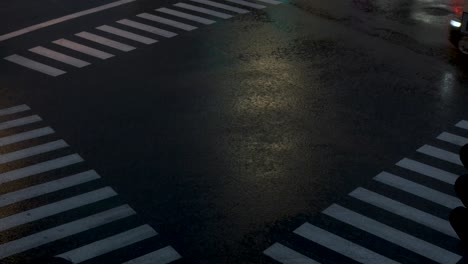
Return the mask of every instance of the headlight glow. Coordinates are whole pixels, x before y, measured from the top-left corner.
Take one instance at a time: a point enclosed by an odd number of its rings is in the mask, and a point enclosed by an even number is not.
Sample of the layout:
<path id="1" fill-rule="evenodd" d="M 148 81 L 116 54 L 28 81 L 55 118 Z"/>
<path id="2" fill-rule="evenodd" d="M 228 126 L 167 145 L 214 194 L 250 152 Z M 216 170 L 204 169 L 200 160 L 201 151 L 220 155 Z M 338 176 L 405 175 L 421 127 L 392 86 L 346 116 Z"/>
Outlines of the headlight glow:
<path id="1" fill-rule="evenodd" d="M 451 20 L 450 23 L 453 27 L 461 27 L 461 22 L 453 20 Z"/>

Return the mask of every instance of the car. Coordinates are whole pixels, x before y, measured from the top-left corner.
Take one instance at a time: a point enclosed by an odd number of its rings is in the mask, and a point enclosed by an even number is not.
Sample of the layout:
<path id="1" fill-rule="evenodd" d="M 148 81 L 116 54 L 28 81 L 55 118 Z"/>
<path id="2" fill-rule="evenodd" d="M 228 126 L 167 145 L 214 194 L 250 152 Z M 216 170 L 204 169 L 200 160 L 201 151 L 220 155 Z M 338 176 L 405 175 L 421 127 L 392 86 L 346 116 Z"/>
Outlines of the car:
<path id="1" fill-rule="evenodd" d="M 455 13 L 454 17 L 450 20 L 449 39 L 452 44 L 464 55 L 468 55 L 468 1 L 463 6 L 457 5 L 454 8 Z"/>

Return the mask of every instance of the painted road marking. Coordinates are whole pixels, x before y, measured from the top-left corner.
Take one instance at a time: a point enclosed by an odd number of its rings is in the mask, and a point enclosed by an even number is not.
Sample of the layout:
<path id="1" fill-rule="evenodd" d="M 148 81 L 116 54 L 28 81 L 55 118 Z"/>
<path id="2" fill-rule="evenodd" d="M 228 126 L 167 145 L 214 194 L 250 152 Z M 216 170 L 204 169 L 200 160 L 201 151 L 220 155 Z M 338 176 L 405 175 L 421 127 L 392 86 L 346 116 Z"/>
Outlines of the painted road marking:
<path id="1" fill-rule="evenodd" d="M 116 22 L 120 24 L 121 24 L 138 29 L 148 32 L 158 35 L 168 38 L 170 38 L 178 35 L 177 34 L 169 31 L 167 31 L 162 29 L 137 22 L 127 19 L 123 19 Z"/>
<path id="2" fill-rule="evenodd" d="M 50 127 L 43 127 L 45 128 L 41 128 L 28 131 L 0 138 L 0 147 L 23 141 L 40 137 L 45 136 L 51 134 L 55 133 L 54 132 Z"/>
<path id="3" fill-rule="evenodd" d="M 136 212 L 127 205 L 124 205 L 77 220 L 36 233 L 4 244 L 0 245 L 0 259 L 8 257 L 45 244 L 94 228 L 136 214 Z"/>
<path id="4" fill-rule="evenodd" d="M 97 27 L 98 31 L 99 30 L 113 34 L 119 36 L 148 45 L 151 44 L 158 42 L 159 41 L 149 38 L 139 35 L 113 27 L 105 25 Z"/>
<path id="5" fill-rule="evenodd" d="M 318 227 L 312 225 L 308 223 L 305 223 L 295 230 L 294 233 L 314 242 L 330 249 L 361 263 L 372 264 L 378 263 L 387 264 L 397 264 L 398 262 L 392 260 L 385 257 L 381 255 L 349 241 L 341 237 L 326 231 Z"/>
<path id="6" fill-rule="evenodd" d="M 275 243 L 263 252 L 266 255 L 279 262 L 283 264 L 321 264 L 287 247 L 279 243 Z"/>
<path id="7" fill-rule="evenodd" d="M 373 179 L 385 184 L 409 193 L 433 202 L 444 206 L 448 208 L 453 209 L 457 207 L 462 205 L 461 201 L 455 197 L 432 189 L 427 187 L 402 178 L 387 172 L 382 172 Z"/>
<path id="8" fill-rule="evenodd" d="M 111 187 L 105 187 L 100 189 L 79 195 L 29 210 L 16 214 L 6 217 L 0 219 L 0 231 L 4 231 L 14 227 L 35 221 L 54 215 L 80 207 L 100 201 L 118 195 Z"/>
<path id="9" fill-rule="evenodd" d="M 226 0 L 226 1 L 241 5 L 257 9 L 262 9 L 267 7 L 263 5 L 256 4 L 249 2 L 241 0 Z"/>
<path id="10" fill-rule="evenodd" d="M 26 111 L 31 110 L 29 106 L 22 104 L 24 105 L 20 105 L 3 109 L 0 110 L 0 116 L 10 115 L 13 114 Z"/>
<path id="11" fill-rule="evenodd" d="M 29 187 L 19 190 L 1 195 L 0 196 L 0 207 L 6 206 L 15 203 L 57 191 L 81 184 L 101 178 L 94 170 L 84 172 L 80 173 L 69 176 L 56 180 Z"/>
<path id="12" fill-rule="evenodd" d="M 174 6 L 190 10 L 206 14 L 217 17 L 225 19 L 232 18 L 232 16 L 221 12 L 215 11 L 208 9 L 195 6 L 189 4 L 181 3 L 176 3 L 178 4 L 174 4 Z"/>
<path id="13" fill-rule="evenodd" d="M 167 8 L 160 8 L 155 10 L 157 11 L 175 16 L 190 20 L 201 23 L 202 24 L 209 25 L 215 23 L 215 21 L 197 16 L 192 15 L 174 10 Z"/>
<path id="14" fill-rule="evenodd" d="M 140 257 L 134 259 L 126 262 L 122 264 L 166 264 L 179 259 L 182 258 L 170 245 L 166 247 L 158 250 Z"/>
<path id="15" fill-rule="evenodd" d="M 192 0 L 190 1 L 195 2 L 211 6 L 223 9 L 230 11 L 235 12 L 239 14 L 245 14 L 251 12 L 247 10 L 235 7 L 232 6 L 219 3 L 208 0 Z"/>
<path id="16" fill-rule="evenodd" d="M 46 65 L 30 59 L 24 57 L 16 54 L 4 58 L 4 59 L 27 68 L 46 74 L 55 77 L 66 73 L 65 71 Z"/>
<path id="17" fill-rule="evenodd" d="M 283 2 L 272 0 L 256 0 L 258 1 L 270 4 L 277 5 L 281 4 Z"/>
<path id="18" fill-rule="evenodd" d="M 0 155 L 0 164 L 2 164 L 33 156 L 56 150 L 70 146 L 64 141 L 62 140 L 59 140 L 51 142 L 32 147 Z"/>
<path id="19" fill-rule="evenodd" d="M 335 204 L 334 204 L 323 211 L 323 213 L 345 223 L 346 223 L 383 239 L 400 246 L 439 263 L 456 264 L 462 257 L 449 251 L 434 245 L 415 237 L 383 224 L 367 217 Z M 379 262 L 370 262 L 373 263 L 381 263 Z"/>
<path id="20" fill-rule="evenodd" d="M 45 48 L 41 46 L 37 46 L 37 47 L 29 49 L 29 51 L 61 62 L 80 68 L 90 65 L 91 64 L 87 62 L 55 51 Z"/>
<path id="21" fill-rule="evenodd" d="M 459 159 L 459 155 L 445 150 L 428 145 L 425 145 L 420 148 L 417 151 L 424 154 L 443 160 L 449 162 L 462 166 L 464 166 L 463 165 Z"/>
<path id="22" fill-rule="evenodd" d="M 459 122 L 454 126 L 461 128 L 466 129 L 468 130 L 468 121 L 464 120 L 463 120 Z"/>
<path id="23" fill-rule="evenodd" d="M 168 19 L 158 16 L 151 14 L 145 13 L 142 13 L 137 15 L 137 17 L 138 17 L 168 25 L 177 28 L 182 29 L 186 31 L 191 31 L 195 29 L 197 29 L 197 27 L 183 23 Z"/>
<path id="24" fill-rule="evenodd" d="M 85 10 L 58 18 L 45 22 L 24 28 L 23 29 L 6 34 L 0 36 L 0 42 L 5 40 L 25 34 L 39 29 L 47 27 L 67 21 L 73 19 L 90 14 L 98 12 L 115 7 L 132 2 L 137 0 L 121 0 L 111 3 L 107 4 L 93 8 Z"/>
<path id="25" fill-rule="evenodd" d="M 63 253 L 57 256 L 71 261 L 73 263 L 80 263 L 107 253 L 130 245 L 141 241 L 154 236 L 158 233 L 148 225 L 144 225 L 126 231 L 110 237 L 97 241 L 73 250 Z"/>
<path id="26" fill-rule="evenodd" d="M 422 211 L 399 202 L 363 188 L 360 187 L 355 190 L 349 194 L 350 196 L 370 204 L 413 221 L 433 229 L 450 236 L 458 239 L 458 237 L 452 228 L 449 222 L 445 220 Z"/>
<path id="27" fill-rule="evenodd" d="M 41 121 L 43 120 L 38 116 L 36 115 L 33 115 L 29 116 L 0 123 L 0 130 L 4 130 L 6 129 L 13 128 L 25 125 L 30 124 Z"/>
<path id="28" fill-rule="evenodd" d="M 131 51 L 135 49 L 135 47 L 125 44 L 94 34 L 87 32 L 81 32 L 74 35 L 106 46 L 126 52 Z"/>
<path id="29" fill-rule="evenodd" d="M 114 55 L 95 49 L 75 42 L 64 39 L 60 39 L 53 41 L 53 43 L 73 50 L 101 59 L 105 60 L 106 59 L 113 57 Z"/>
<path id="30" fill-rule="evenodd" d="M 418 173 L 427 176 L 453 185 L 459 176 L 457 175 L 440 169 L 420 162 L 406 158 L 405 158 L 395 164 L 398 166 Z"/>
<path id="31" fill-rule="evenodd" d="M 78 163 L 82 162 L 83 160 L 80 156 L 76 154 L 72 154 L 67 156 L 44 162 L 40 163 L 14 170 L 3 173 L 0 174 L 0 183 L 4 183 L 20 179 L 34 175 L 64 167 L 72 165 Z"/>
<path id="32" fill-rule="evenodd" d="M 459 146 L 464 146 L 462 145 L 468 144 L 468 138 L 463 137 L 446 132 L 444 132 L 438 136 L 437 139 L 445 141 Z"/>

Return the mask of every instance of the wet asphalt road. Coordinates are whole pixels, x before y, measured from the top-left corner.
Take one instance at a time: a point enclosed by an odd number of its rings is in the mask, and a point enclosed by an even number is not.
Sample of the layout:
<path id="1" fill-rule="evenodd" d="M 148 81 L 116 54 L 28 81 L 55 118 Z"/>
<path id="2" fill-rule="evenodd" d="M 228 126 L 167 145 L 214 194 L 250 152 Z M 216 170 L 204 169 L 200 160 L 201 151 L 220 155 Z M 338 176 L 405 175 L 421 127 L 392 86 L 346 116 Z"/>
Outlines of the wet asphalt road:
<path id="1" fill-rule="evenodd" d="M 171 245 L 184 257 L 180 263 L 274 263 L 261 253 L 283 234 L 289 233 L 306 220 L 313 219 L 324 209 L 357 187 L 370 182 L 373 177 L 468 115 L 467 98 L 468 61 L 463 60 L 447 40 L 449 18 L 458 2 L 438 1 L 318 1 L 296 0 L 243 15 L 189 32 L 177 31 L 181 35 L 148 46 L 135 43 L 136 51 L 121 53 L 102 47 L 103 51 L 119 54 L 103 62 L 87 57 L 93 65 L 80 69 L 63 67 L 69 73 L 55 78 L 4 61 L 0 62 L 0 107 L 27 104 L 100 174 L 105 182 Z M 27 49 L 40 45 L 66 51 L 61 47 L 55 47 L 49 42 L 59 38 L 77 39 L 76 33 L 176 2 L 144 0 L 132 3 L 30 33 L 0 43 L 0 55 L 27 54 Z M 109 2 L 104 0 L 78 4 L 74 1 L 24 1 L 0 4 L 0 34 Z M 61 65 L 50 61 L 51 66 Z"/>

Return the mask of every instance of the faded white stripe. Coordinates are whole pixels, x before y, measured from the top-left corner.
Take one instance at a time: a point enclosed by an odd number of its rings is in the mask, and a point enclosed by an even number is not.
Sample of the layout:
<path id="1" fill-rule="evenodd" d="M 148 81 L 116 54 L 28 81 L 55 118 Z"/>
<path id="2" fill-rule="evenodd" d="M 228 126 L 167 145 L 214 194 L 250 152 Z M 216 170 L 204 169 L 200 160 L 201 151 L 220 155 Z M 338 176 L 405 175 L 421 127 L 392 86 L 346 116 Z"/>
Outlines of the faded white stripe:
<path id="1" fill-rule="evenodd" d="M 94 170 L 84 172 L 73 175 L 56 180 L 33 186 L 12 192 L 0 195 L 0 207 L 8 205 L 50 193 L 84 183 L 101 178 Z"/>
<path id="2" fill-rule="evenodd" d="M 283 2 L 272 0 L 255 0 L 258 1 L 270 4 L 277 5 L 282 3 Z"/>
<path id="3" fill-rule="evenodd" d="M 134 259 L 126 262 L 122 264 L 166 264 L 172 262 L 181 258 L 181 257 L 170 245 L 166 247 L 158 250 L 140 257 Z"/>
<path id="4" fill-rule="evenodd" d="M 80 156 L 76 154 L 72 154 L 67 156 L 44 162 L 36 164 L 26 167 L 10 171 L 0 174 L 0 184 L 12 181 L 31 176 L 37 174 L 45 172 L 75 164 L 84 161 Z"/>
<path id="5" fill-rule="evenodd" d="M 401 167 L 418 173 L 438 180 L 448 183 L 453 185 L 459 176 L 455 174 L 439 169 L 417 161 L 405 158 L 395 164 Z"/>
<path id="6" fill-rule="evenodd" d="M 468 121 L 464 120 L 461 121 L 456 124 L 457 127 L 461 128 L 466 129 L 468 130 Z"/>
<path id="7" fill-rule="evenodd" d="M 0 139 L 0 147 L 23 141 L 40 137 L 55 133 L 54 132 L 54 130 L 53 130 L 49 127 L 43 127 L 45 128 L 41 128 L 29 131 L 8 136 L 1 138 Z"/>
<path id="8" fill-rule="evenodd" d="M 168 31 L 155 27 L 151 26 L 141 23 L 127 19 L 123 19 L 116 22 L 130 27 L 131 27 L 162 36 L 168 38 L 170 38 L 176 36 L 178 34 Z"/>
<path id="9" fill-rule="evenodd" d="M 266 255 L 279 262 L 283 264 L 320 264 L 320 263 L 309 258 L 283 245 L 279 243 L 275 243 L 263 252 Z"/>
<path id="10" fill-rule="evenodd" d="M 437 138 L 437 139 L 451 143 L 460 146 L 464 146 L 462 145 L 468 144 L 468 138 L 463 137 L 446 132 L 442 132 Z"/>
<path id="11" fill-rule="evenodd" d="M 1 130 L 18 127 L 21 126 L 37 122 L 42 121 L 42 120 L 39 116 L 35 115 L 31 115 L 33 116 L 29 116 L 21 118 L 0 123 L 0 130 Z"/>
<path id="12" fill-rule="evenodd" d="M 41 46 L 37 46 L 37 47 L 29 49 L 29 51 L 55 60 L 60 62 L 80 68 L 90 65 L 91 64 L 87 62 L 55 51 L 45 48 Z"/>
<path id="13" fill-rule="evenodd" d="M 365 231 L 371 234 L 398 245 L 406 249 L 414 252 L 439 263 L 454 264 L 458 262 L 462 257 L 458 255 L 432 244 L 388 226 L 338 205 L 334 204 L 322 212 L 325 214 L 343 222 Z M 372 262 L 376 264 L 380 262 Z"/>
<path id="14" fill-rule="evenodd" d="M 93 215 L 49 229 L 0 245 L 0 259 L 2 259 L 51 242 L 103 225 L 135 214 L 137 213 L 127 205 L 118 207 Z"/>
<path id="15" fill-rule="evenodd" d="M 192 15 L 174 10 L 166 8 L 160 8 L 155 10 L 157 11 L 175 16 L 190 20 L 203 24 L 207 25 L 215 23 L 215 21 L 197 16 Z"/>
<path id="16" fill-rule="evenodd" d="M 219 3 L 208 0 L 192 0 L 190 1 L 195 2 L 211 6 L 223 9 L 241 14 L 249 13 L 249 11 L 248 10 L 235 7 L 232 6 Z"/>
<path id="17" fill-rule="evenodd" d="M 0 155 L 0 164 L 2 164 L 33 156 L 56 150 L 70 146 L 63 140 L 57 140 L 59 141 L 55 141 L 28 148 L 5 154 Z"/>
<path id="18" fill-rule="evenodd" d="M 183 23 L 168 19 L 158 16 L 146 13 L 136 15 L 141 18 L 164 24 L 177 28 L 182 29 L 186 31 L 190 31 L 196 29 L 197 29 L 197 27 Z"/>
<path id="19" fill-rule="evenodd" d="M 30 107 L 24 104 L 22 105 L 20 105 L 3 109 L 0 110 L 0 116 L 3 116 L 17 113 L 26 111 L 31 110 Z"/>
<path id="20" fill-rule="evenodd" d="M 117 49 L 121 51 L 127 52 L 135 49 L 135 47 L 119 42 L 94 34 L 87 32 L 82 32 L 75 34 L 75 35 L 80 37 L 100 44 L 103 45 Z"/>
<path id="21" fill-rule="evenodd" d="M 266 6 L 253 3 L 241 0 L 226 0 L 226 1 L 234 3 L 241 5 L 258 9 L 262 9 L 267 7 Z"/>
<path id="22" fill-rule="evenodd" d="M 4 59 L 27 68 L 46 74 L 55 77 L 66 73 L 65 71 L 40 63 L 16 54 L 4 58 Z"/>
<path id="23" fill-rule="evenodd" d="M 105 25 L 97 27 L 97 29 L 106 32 L 125 38 L 142 43 L 147 45 L 152 44 L 157 42 L 157 40 L 156 40 L 139 35 L 126 31 L 113 27 Z"/>
<path id="24" fill-rule="evenodd" d="M 462 205 L 461 201 L 455 197 L 432 189 L 427 187 L 402 178 L 392 174 L 386 172 L 382 172 L 373 179 L 375 180 L 393 187 L 425 199 L 452 209 Z"/>
<path id="25" fill-rule="evenodd" d="M 97 241 L 73 250 L 64 253 L 57 256 L 69 260 L 73 263 L 80 263 L 85 261 L 102 255 L 115 250 L 128 246 L 151 237 L 157 235 L 156 231 L 148 225 L 144 225 L 98 241 Z"/>
<path id="26" fill-rule="evenodd" d="M 376 193 L 363 188 L 358 188 L 349 194 L 349 195 L 355 198 L 378 207 L 390 212 L 398 215 L 420 224 L 428 227 L 447 235 L 458 239 L 458 237 L 450 225 L 448 221 L 422 211 Z"/>
<path id="27" fill-rule="evenodd" d="M 195 6 L 188 4 L 182 3 L 178 3 L 173 5 L 175 6 L 186 9 L 202 13 L 217 17 L 225 19 L 232 18 L 232 16 L 224 13 L 215 11 L 208 9 Z"/>
<path id="28" fill-rule="evenodd" d="M 95 49 L 81 44 L 64 39 L 61 39 L 53 41 L 53 43 L 73 50 L 104 60 L 113 57 L 114 55 Z"/>
<path id="29" fill-rule="evenodd" d="M 464 166 L 463 165 L 460 160 L 458 154 L 451 152 L 438 148 L 429 145 L 425 145 L 420 148 L 417 151 L 424 154 L 443 160 L 448 162 L 462 166 Z"/>

